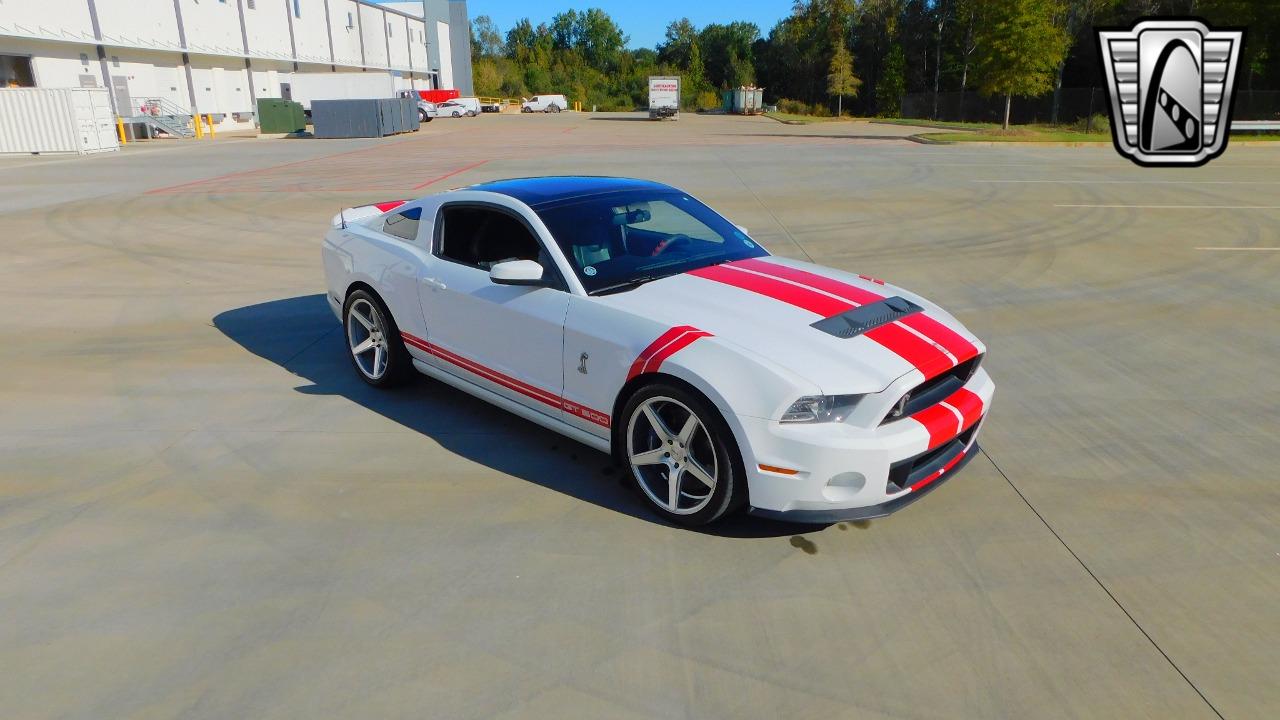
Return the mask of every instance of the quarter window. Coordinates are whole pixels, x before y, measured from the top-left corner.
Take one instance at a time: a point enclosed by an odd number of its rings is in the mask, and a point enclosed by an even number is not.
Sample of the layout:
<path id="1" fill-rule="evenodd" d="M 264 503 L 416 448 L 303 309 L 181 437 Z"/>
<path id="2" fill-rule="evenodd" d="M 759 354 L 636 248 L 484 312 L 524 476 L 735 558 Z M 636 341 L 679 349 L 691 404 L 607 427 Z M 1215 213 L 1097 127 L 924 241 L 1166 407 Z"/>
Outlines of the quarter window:
<path id="1" fill-rule="evenodd" d="M 383 231 L 387 234 L 395 236 L 411 242 L 416 240 L 420 223 L 421 208 L 412 208 L 403 212 L 392 215 L 384 223 Z"/>

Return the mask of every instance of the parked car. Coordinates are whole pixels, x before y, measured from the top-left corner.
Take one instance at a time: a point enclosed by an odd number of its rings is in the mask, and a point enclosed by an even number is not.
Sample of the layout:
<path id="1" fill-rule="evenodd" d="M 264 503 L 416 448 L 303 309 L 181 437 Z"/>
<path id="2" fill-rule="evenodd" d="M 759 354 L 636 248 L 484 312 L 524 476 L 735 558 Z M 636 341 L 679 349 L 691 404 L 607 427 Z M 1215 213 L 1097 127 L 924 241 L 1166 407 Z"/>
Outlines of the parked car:
<path id="1" fill-rule="evenodd" d="M 536 112 L 557 113 L 568 109 L 569 105 L 565 95 L 543 95 L 535 96 L 522 102 L 522 112 L 529 113 Z"/>
<path id="2" fill-rule="evenodd" d="M 417 104 L 420 122 L 426 123 L 439 116 L 439 110 L 437 104 L 424 100 L 419 100 Z"/>
<path id="3" fill-rule="evenodd" d="M 977 454 L 976 437 L 990 407 L 995 385 L 981 365 L 986 347 L 949 314 L 918 295 L 867 276 L 771 256 L 746 232 L 688 194 L 664 184 L 620 178 L 546 177 L 489 182 L 422 198 L 343 210 L 333 221 L 322 250 L 329 305 L 342 323 L 353 371 L 367 384 L 386 388 L 418 371 L 613 456 L 650 507 L 663 518 L 689 526 L 711 522 L 742 506 L 757 514 L 795 521 L 822 522 L 878 517 L 896 511 L 942 484 Z"/>
<path id="4" fill-rule="evenodd" d="M 478 98 L 472 97 L 461 97 L 449 100 L 438 105 L 439 114 L 443 116 L 454 117 L 475 117 L 482 112 Z"/>

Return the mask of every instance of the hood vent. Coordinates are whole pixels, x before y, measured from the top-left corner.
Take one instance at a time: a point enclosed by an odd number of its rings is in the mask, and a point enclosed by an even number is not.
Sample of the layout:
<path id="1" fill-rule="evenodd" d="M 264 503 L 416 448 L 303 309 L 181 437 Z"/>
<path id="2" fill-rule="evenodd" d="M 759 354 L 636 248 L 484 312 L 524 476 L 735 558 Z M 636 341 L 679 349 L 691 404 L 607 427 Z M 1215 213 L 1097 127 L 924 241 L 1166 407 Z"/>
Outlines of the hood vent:
<path id="1" fill-rule="evenodd" d="M 916 313 L 921 312 L 923 308 L 900 296 L 893 296 L 877 302 L 861 306 L 840 314 L 814 322 L 810 326 L 838 338 L 853 338 L 875 328 Z"/>

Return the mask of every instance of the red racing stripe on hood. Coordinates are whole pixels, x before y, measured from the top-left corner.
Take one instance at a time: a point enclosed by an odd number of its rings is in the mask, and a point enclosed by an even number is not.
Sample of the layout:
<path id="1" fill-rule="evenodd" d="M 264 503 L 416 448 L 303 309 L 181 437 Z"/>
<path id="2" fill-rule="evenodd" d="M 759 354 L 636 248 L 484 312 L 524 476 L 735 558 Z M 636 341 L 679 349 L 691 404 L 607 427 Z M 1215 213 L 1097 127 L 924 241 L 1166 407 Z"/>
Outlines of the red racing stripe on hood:
<path id="1" fill-rule="evenodd" d="M 691 271 L 687 274 L 722 283 L 760 294 L 816 314 L 824 318 L 842 313 L 864 304 L 882 299 L 874 294 L 847 286 L 862 293 L 857 300 L 834 297 L 824 289 L 812 285 L 805 287 L 797 284 L 799 280 L 778 276 L 768 277 L 756 273 L 753 267 L 740 266 L 740 262 L 725 265 L 712 266 Z M 875 328 L 862 334 L 890 350 L 928 377 L 932 377 L 952 367 L 952 361 L 931 342 L 894 323 Z M 763 264 L 770 269 L 780 267 L 770 264 Z"/>
<path id="2" fill-rule="evenodd" d="M 883 300 L 886 296 L 812 272 L 773 263 L 757 258 L 732 262 L 729 265 L 801 283 L 818 290 L 840 296 L 858 305 L 863 305 Z M 942 347 L 955 358 L 957 363 L 962 363 L 978 354 L 977 347 L 958 333 L 925 313 L 918 313 L 896 321 L 928 337 Z M 940 372 L 952 366 L 948 363 Z M 925 377 L 932 377 L 928 372 Z"/>

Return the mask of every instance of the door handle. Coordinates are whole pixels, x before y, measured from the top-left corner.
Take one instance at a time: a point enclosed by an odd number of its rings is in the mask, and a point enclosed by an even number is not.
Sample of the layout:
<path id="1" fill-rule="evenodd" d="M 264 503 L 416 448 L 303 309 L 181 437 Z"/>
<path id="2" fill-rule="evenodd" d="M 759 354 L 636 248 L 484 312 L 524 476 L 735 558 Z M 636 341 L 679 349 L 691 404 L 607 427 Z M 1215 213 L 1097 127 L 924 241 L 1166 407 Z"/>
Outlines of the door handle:
<path id="1" fill-rule="evenodd" d="M 422 283 L 437 291 L 446 289 L 446 284 L 443 282 L 434 278 L 423 278 Z"/>

